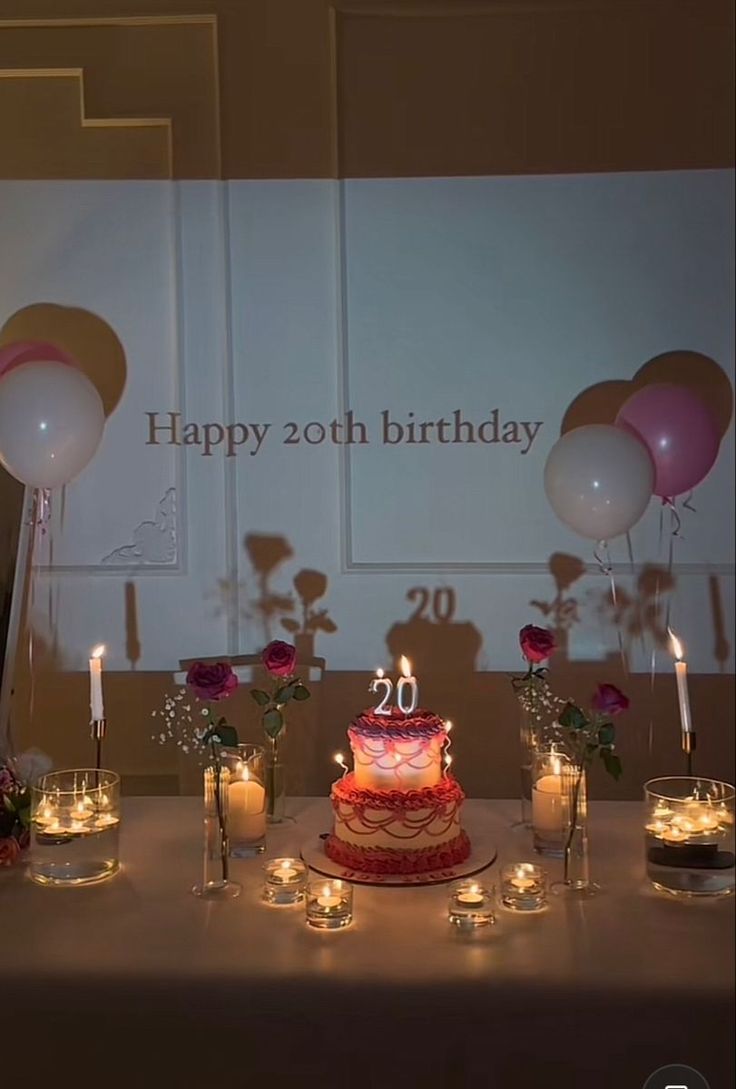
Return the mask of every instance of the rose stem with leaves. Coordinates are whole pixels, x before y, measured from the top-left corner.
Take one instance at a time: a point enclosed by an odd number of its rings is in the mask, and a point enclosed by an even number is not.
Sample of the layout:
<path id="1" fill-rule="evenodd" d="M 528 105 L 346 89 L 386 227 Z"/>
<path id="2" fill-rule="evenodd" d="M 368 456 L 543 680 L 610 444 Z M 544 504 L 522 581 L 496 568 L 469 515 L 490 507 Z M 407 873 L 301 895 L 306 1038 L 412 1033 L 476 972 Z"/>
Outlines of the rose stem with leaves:
<path id="1" fill-rule="evenodd" d="M 221 801 L 221 763 L 216 732 L 217 728 L 213 718 L 211 708 L 208 707 L 208 719 L 210 726 L 210 749 L 214 768 L 215 782 L 215 801 L 219 832 L 222 879 L 226 883 L 229 879 L 229 847 L 227 833 Z"/>

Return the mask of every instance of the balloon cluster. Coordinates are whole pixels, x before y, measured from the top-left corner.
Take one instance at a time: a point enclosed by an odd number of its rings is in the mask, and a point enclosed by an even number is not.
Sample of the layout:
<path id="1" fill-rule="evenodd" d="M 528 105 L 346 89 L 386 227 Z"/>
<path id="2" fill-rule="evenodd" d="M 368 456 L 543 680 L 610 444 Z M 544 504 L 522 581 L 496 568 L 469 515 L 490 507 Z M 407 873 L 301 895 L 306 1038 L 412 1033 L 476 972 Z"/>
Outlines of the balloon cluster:
<path id="1" fill-rule="evenodd" d="M 90 461 L 101 440 L 105 423 L 103 403 L 97 389 L 71 358 L 55 346 L 37 342 L 16 342 L 0 349 L 0 464 L 22 483 L 34 488 L 51 489 L 67 483 L 76 477 Z"/>
<path id="2" fill-rule="evenodd" d="M 563 434 L 549 453 L 544 474 L 545 490 L 551 506 L 559 519 L 582 536 L 598 541 L 605 541 L 627 532 L 640 520 L 653 494 L 670 504 L 677 496 L 688 493 L 702 481 L 715 463 L 719 451 L 720 437 L 718 426 L 709 409 L 690 388 L 663 383 L 645 386 L 632 394 L 620 408 L 614 424 L 589 424 Z"/>

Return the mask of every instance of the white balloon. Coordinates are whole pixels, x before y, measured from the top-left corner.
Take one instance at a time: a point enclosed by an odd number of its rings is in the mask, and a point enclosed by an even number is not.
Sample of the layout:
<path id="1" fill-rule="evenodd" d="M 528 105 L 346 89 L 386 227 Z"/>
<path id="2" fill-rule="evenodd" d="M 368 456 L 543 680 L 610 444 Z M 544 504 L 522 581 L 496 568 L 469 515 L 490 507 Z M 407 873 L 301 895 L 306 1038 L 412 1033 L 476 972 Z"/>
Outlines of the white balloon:
<path id="1" fill-rule="evenodd" d="M 642 442 L 629 433 L 611 425 L 595 424 L 580 427 L 562 435 L 550 452 L 545 466 L 544 482 L 548 500 L 559 519 L 582 536 L 596 540 L 607 540 L 627 532 L 642 516 L 652 495 L 655 478 L 655 470 L 650 454 Z"/>
<path id="2" fill-rule="evenodd" d="M 94 455 L 102 436 L 105 422 L 104 408 L 98 390 L 78 368 L 59 362 L 33 361 L 18 366 L 4 375 L 0 381 L 0 461 L 9 472 L 23 483 L 34 487 L 53 488 L 68 482 L 78 475 Z"/>

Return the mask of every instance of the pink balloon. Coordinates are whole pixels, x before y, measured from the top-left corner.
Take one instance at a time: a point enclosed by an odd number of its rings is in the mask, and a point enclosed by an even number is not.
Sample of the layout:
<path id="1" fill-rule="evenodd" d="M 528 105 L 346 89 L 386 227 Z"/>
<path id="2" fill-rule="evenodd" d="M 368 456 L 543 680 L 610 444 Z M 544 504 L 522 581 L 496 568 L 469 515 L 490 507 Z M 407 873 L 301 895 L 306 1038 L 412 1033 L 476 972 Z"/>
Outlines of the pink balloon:
<path id="1" fill-rule="evenodd" d="M 651 384 L 635 392 L 622 406 L 615 421 L 617 426 L 624 428 L 641 439 L 648 448 L 655 466 L 654 494 L 663 498 L 671 498 L 689 491 L 702 481 L 715 463 L 719 448 L 719 432 L 716 422 L 703 402 L 689 388 L 668 384 Z"/>
<path id="2" fill-rule="evenodd" d="M 24 341 L 15 341 L 0 348 L 0 377 L 15 367 L 27 362 L 46 361 L 60 362 L 69 365 L 75 365 L 72 357 L 57 346 L 46 342 Z"/>

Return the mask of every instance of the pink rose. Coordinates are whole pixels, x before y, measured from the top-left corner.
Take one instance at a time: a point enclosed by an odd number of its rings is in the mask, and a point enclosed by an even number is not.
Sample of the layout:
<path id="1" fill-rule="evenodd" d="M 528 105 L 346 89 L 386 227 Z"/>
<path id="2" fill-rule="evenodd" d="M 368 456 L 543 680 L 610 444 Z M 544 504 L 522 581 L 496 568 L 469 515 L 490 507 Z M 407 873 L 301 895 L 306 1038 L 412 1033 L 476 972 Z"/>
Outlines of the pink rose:
<path id="1" fill-rule="evenodd" d="M 542 628 L 529 624 L 522 628 L 519 634 L 519 639 L 522 653 L 529 662 L 539 663 L 549 658 L 556 649 L 555 635 L 547 629 Z"/>
<path id="2" fill-rule="evenodd" d="M 13 836 L 0 839 L 0 866 L 11 866 L 16 863 L 20 855 L 20 847 L 16 839 Z"/>
<path id="3" fill-rule="evenodd" d="M 238 679 L 229 664 L 224 662 L 209 664 L 201 662 L 196 662 L 189 669 L 186 680 L 195 695 L 201 700 L 218 701 L 229 697 L 238 686 Z"/>
<path id="4" fill-rule="evenodd" d="M 269 673 L 278 677 L 287 677 L 293 675 L 296 665 L 296 650 L 293 645 L 279 640 L 274 640 L 262 651 L 262 661 Z"/>
<path id="5" fill-rule="evenodd" d="M 627 710 L 630 704 L 628 697 L 614 685 L 604 683 L 599 685 L 592 699 L 592 707 L 596 712 L 613 717 Z"/>

